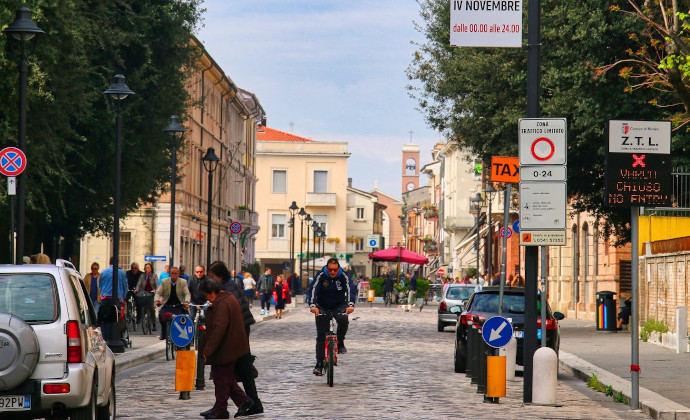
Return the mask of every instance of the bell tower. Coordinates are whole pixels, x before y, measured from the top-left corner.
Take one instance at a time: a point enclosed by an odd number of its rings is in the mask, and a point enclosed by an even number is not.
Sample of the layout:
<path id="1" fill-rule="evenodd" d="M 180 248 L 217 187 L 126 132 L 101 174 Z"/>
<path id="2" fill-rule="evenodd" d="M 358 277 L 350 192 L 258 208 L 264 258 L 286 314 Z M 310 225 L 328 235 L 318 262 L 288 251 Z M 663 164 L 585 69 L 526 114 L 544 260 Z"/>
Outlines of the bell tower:
<path id="1" fill-rule="evenodd" d="M 404 193 L 419 187 L 419 160 L 420 154 L 419 149 L 419 145 L 410 143 L 403 145 L 402 154 L 402 193 Z"/>

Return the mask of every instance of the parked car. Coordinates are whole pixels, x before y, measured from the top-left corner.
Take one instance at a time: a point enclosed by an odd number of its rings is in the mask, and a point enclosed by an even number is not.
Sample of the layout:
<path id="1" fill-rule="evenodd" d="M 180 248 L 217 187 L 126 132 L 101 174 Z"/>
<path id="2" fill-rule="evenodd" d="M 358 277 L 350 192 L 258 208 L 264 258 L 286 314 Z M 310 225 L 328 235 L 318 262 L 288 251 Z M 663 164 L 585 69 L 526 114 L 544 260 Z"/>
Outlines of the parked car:
<path id="1" fill-rule="evenodd" d="M 12 265 L 0 266 L 0 418 L 23 419 L 44 418 L 57 419 L 69 417 L 73 420 L 108 419 L 115 418 L 116 408 L 115 379 L 115 358 L 102 336 L 93 305 L 80 275 L 69 261 L 58 260 L 56 265 Z"/>
<path id="2" fill-rule="evenodd" d="M 474 291 L 475 285 L 467 284 L 462 284 L 450 283 L 442 295 L 436 298 L 439 301 L 437 326 L 438 332 L 443 332 L 445 327 L 451 325 L 456 325 L 459 314 L 451 312 L 450 307 L 457 306 L 463 307 L 466 302 Z"/>
<path id="3" fill-rule="evenodd" d="M 476 316 L 483 321 L 498 315 L 499 299 L 499 287 L 484 287 L 472 295 L 464 308 L 450 308 L 461 314 L 457 321 L 456 334 L 456 342 L 454 356 L 455 372 L 465 372 L 467 363 L 467 331 L 471 326 L 472 319 Z M 523 364 L 524 320 L 525 301 L 524 288 L 506 287 L 504 293 L 502 312 L 502 316 L 508 319 L 512 324 L 513 332 L 517 342 L 517 349 L 516 362 L 519 366 Z M 560 342 L 560 334 L 558 321 L 564 318 L 563 314 L 559 312 L 552 313 L 547 303 L 546 314 L 546 344 L 558 354 Z M 537 318 L 538 338 L 541 339 L 541 322 L 540 299 L 537 298 Z"/>

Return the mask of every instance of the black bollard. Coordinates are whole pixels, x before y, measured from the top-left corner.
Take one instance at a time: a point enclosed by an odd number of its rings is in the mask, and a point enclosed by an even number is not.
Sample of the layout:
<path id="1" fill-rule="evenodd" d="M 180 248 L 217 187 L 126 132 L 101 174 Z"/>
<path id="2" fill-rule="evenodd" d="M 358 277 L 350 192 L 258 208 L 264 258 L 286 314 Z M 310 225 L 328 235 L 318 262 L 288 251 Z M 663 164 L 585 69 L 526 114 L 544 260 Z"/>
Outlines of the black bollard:
<path id="1" fill-rule="evenodd" d="M 472 369 L 471 384 L 478 384 L 479 366 L 479 347 L 478 345 L 481 338 L 478 333 L 478 330 L 476 324 L 473 324 L 472 329 L 472 350 L 471 348 L 472 356 Z"/>
<path id="2" fill-rule="evenodd" d="M 488 346 L 484 341 L 482 337 L 481 338 L 479 353 L 479 360 L 478 367 L 479 371 L 477 389 L 477 393 L 485 394 L 487 389 L 487 358 L 486 360 Z"/>
<path id="3" fill-rule="evenodd" d="M 466 376 L 471 378 L 473 374 L 472 355 L 473 336 L 472 325 L 467 325 L 466 336 L 467 334 L 466 349 L 467 354 L 466 359 L 466 373 L 465 371 Z"/>
<path id="4" fill-rule="evenodd" d="M 198 336 L 198 348 L 196 349 L 197 353 L 197 364 L 195 386 L 195 390 L 205 390 L 205 360 L 201 351 L 200 352 L 200 348 L 203 348 L 203 341 L 205 337 L 205 328 L 199 328 L 197 332 Z"/>
<path id="5" fill-rule="evenodd" d="M 182 400 L 189 400 L 191 397 L 190 391 L 181 391 L 180 394 L 179 399 Z M 184 350 L 190 350 L 190 346 L 188 344 L 187 346 L 182 349 Z M 180 350 L 180 347 L 177 347 L 177 350 Z"/>

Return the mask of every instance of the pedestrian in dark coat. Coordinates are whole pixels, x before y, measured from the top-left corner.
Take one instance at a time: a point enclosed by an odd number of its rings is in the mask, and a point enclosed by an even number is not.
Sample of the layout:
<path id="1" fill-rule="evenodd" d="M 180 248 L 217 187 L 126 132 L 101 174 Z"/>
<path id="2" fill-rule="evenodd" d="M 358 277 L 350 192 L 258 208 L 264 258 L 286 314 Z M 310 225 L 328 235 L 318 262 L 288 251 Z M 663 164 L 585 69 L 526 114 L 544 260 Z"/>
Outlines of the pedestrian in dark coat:
<path id="1" fill-rule="evenodd" d="M 255 322 L 248 304 L 241 291 L 232 279 L 226 264 L 220 261 L 216 261 L 210 265 L 207 271 L 210 277 L 220 283 L 221 289 L 232 293 L 241 303 L 247 339 L 250 335 L 250 325 Z M 254 379 L 253 368 L 253 363 L 254 357 L 249 353 L 237 359 L 235 374 L 237 380 L 243 384 L 246 394 L 254 401 L 254 405 L 250 411 L 250 414 L 256 414 L 263 413 L 263 407 L 258 395 Z"/>
<path id="2" fill-rule="evenodd" d="M 248 415 L 250 410 L 254 405 L 254 401 L 244 393 L 237 383 L 234 374 L 235 364 L 240 357 L 249 353 L 249 347 L 248 340 L 244 326 L 241 307 L 236 297 L 231 293 L 221 289 L 219 283 L 214 280 L 205 279 L 200 282 L 199 289 L 211 304 L 207 311 L 206 320 L 206 332 L 202 351 L 207 365 L 211 365 L 211 370 L 213 377 L 216 401 L 210 413 L 205 414 L 205 419 L 229 418 L 228 405 L 228 397 L 239 409 L 234 417 Z"/>

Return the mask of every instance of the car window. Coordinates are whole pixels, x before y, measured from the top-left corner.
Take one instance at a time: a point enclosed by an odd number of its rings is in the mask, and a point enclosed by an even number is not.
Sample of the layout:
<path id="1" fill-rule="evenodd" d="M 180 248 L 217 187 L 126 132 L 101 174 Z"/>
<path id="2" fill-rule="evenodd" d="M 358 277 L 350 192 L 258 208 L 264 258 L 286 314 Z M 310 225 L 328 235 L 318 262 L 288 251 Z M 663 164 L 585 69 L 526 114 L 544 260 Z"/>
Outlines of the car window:
<path id="1" fill-rule="evenodd" d="M 90 321 L 90 325 L 94 326 L 98 325 L 97 319 L 97 315 L 94 307 L 83 280 L 80 280 L 79 283 L 81 287 L 82 293 L 85 298 L 85 302 L 87 306 L 87 314 Z"/>
<path id="2" fill-rule="evenodd" d="M 499 297 L 498 293 L 476 293 L 470 309 L 471 311 L 495 313 L 498 313 Z M 503 313 L 507 315 L 510 314 L 524 314 L 525 308 L 525 300 L 523 294 L 511 294 L 505 293 L 503 300 Z M 537 308 L 536 309 L 538 314 L 540 313 L 541 303 L 538 298 L 536 304 Z M 547 306 L 547 318 L 551 318 L 551 311 Z"/>
<path id="3" fill-rule="evenodd" d="M 17 273 L 0 275 L 0 312 L 9 313 L 17 316 L 29 323 L 51 323 L 57 320 L 59 307 L 54 276 L 47 274 Z"/>
<path id="4" fill-rule="evenodd" d="M 69 274 L 69 280 L 70 288 L 74 296 L 78 309 L 81 322 L 84 324 L 86 323 L 86 309 L 83 301 L 83 297 L 78 293 L 82 286 L 79 286 L 80 280 L 76 276 Z"/>
<path id="5" fill-rule="evenodd" d="M 462 300 L 468 299 L 473 292 L 473 288 L 469 287 L 452 287 L 447 289 L 446 296 L 447 299 Z"/>

